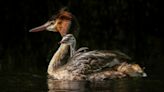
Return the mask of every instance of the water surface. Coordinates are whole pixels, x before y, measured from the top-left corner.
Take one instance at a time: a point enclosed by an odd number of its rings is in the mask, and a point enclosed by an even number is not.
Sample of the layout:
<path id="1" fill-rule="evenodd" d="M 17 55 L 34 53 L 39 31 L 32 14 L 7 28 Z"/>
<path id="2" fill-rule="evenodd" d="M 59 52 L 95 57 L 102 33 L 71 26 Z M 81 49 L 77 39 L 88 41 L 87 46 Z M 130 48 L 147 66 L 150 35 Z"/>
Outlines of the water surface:
<path id="1" fill-rule="evenodd" d="M 0 92 L 164 92 L 164 85 L 163 81 L 160 80 L 155 78 L 130 78 L 118 79 L 114 79 L 110 80 L 93 82 L 85 81 L 62 81 L 50 79 L 47 79 L 47 78 L 46 74 L 42 74 L 26 73 L 4 73 L 6 74 L 2 73 L 0 75 Z"/>

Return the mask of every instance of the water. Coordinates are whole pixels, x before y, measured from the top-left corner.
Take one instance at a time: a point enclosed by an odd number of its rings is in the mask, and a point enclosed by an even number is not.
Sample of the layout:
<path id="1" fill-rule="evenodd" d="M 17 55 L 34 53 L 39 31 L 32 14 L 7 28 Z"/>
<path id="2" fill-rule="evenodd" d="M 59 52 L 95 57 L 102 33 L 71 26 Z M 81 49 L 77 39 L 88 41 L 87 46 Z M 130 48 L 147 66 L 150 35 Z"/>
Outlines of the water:
<path id="1" fill-rule="evenodd" d="M 45 76 L 36 74 L 24 73 L 12 73 L 8 74 L 0 74 L 0 92 L 45 92 L 47 91 L 47 87 L 46 78 Z"/>
<path id="2" fill-rule="evenodd" d="M 47 79 L 46 74 L 42 74 L 26 73 L 4 73 L 6 74 L 2 73 L 0 75 L 0 92 L 164 92 L 164 85 L 163 81 L 153 78 L 133 78 L 115 79 L 106 81 L 100 82 L 102 81 L 96 82 L 91 82 L 93 83 L 86 81 L 60 81 L 51 79 Z"/>

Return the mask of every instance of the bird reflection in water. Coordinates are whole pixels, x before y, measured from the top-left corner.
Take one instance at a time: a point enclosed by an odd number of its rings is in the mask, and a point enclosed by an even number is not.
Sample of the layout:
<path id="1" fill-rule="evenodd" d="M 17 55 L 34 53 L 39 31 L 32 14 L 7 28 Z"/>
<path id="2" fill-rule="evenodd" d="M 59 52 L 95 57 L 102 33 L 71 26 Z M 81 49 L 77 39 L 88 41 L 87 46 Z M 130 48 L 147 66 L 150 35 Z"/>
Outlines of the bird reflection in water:
<path id="1" fill-rule="evenodd" d="M 144 89 L 145 81 L 143 78 L 133 78 L 131 79 L 127 78 L 119 79 L 115 79 L 104 81 L 96 81 L 92 82 L 88 81 L 66 81 L 58 80 L 54 80 L 50 78 L 50 79 L 47 80 L 48 86 L 49 91 L 47 92 L 144 92 L 144 90 L 148 90 L 149 89 Z"/>

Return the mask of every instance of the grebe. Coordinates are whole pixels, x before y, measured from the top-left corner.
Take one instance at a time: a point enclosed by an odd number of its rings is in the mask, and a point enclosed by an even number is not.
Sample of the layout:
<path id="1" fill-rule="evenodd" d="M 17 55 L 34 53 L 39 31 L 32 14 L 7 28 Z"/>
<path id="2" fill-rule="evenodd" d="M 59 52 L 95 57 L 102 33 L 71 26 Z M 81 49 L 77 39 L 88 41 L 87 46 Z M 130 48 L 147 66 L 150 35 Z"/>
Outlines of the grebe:
<path id="1" fill-rule="evenodd" d="M 30 32 L 37 32 L 41 31 L 46 30 L 54 32 L 59 32 L 60 34 L 63 38 L 60 46 L 56 53 L 54 54 L 49 64 L 48 69 L 47 71 L 49 75 L 56 79 L 69 80 L 77 79 L 78 80 L 83 80 L 81 79 L 90 80 L 101 80 L 109 78 L 120 78 L 126 76 L 130 76 L 134 75 L 138 76 L 141 75 L 142 77 L 147 76 L 139 65 L 129 64 L 124 62 L 128 61 L 129 57 L 123 53 L 116 51 L 109 51 L 111 52 L 103 51 L 87 51 L 87 48 L 80 48 L 80 49 L 76 51 L 75 49 L 76 45 L 76 40 L 78 33 L 79 29 L 79 25 L 75 16 L 64 8 L 65 9 L 61 9 L 57 15 L 44 24 L 38 27 L 31 29 Z M 73 40 L 68 40 L 70 39 L 75 39 Z M 98 61 L 103 61 L 101 62 Z"/>

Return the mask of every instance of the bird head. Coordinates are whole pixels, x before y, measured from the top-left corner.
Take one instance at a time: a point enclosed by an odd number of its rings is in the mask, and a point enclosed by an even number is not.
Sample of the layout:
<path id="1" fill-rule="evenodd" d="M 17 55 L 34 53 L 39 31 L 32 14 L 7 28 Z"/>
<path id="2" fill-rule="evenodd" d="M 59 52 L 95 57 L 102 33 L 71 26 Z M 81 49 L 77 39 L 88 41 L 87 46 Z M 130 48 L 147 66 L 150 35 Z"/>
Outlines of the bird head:
<path id="1" fill-rule="evenodd" d="M 77 32 L 79 27 L 78 24 L 78 22 L 74 20 L 76 20 L 76 19 L 73 14 L 68 11 L 69 10 L 63 9 L 61 9 L 58 14 L 57 14 L 54 16 L 48 21 L 44 24 L 42 25 L 31 29 L 29 32 L 37 32 L 47 30 L 47 31 L 58 32 L 62 35 L 60 36 L 63 36 L 69 33 L 75 34 L 74 33 L 75 29 Z M 72 32 L 69 30 L 73 27 L 71 26 L 74 26 Z"/>
<path id="2" fill-rule="evenodd" d="M 68 34 L 64 36 L 63 36 L 62 40 L 58 43 L 63 44 L 71 45 L 74 44 L 76 40 L 74 36 L 72 35 L 74 34 Z"/>

